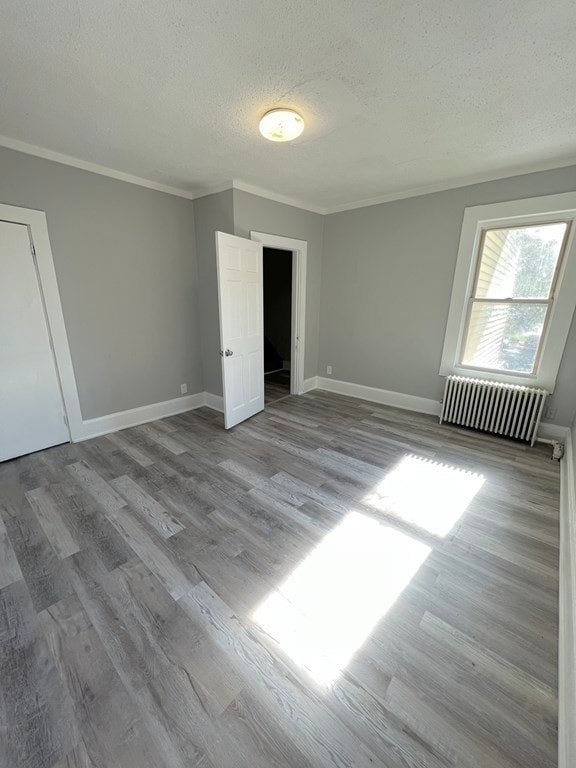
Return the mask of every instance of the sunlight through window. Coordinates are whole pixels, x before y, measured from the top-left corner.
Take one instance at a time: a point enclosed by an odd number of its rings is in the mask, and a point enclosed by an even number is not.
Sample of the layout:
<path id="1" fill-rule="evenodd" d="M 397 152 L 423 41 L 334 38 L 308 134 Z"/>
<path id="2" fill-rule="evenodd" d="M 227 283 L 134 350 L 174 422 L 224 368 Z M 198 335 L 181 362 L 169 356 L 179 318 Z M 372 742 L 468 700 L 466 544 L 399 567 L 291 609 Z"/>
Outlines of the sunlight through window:
<path id="1" fill-rule="evenodd" d="M 430 548 L 403 533 L 362 514 L 353 512 L 346 516 L 341 524 L 327 535 L 319 545 L 296 569 L 287 580 L 260 605 L 253 618 L 282 648 L 295 662 L 306 670 L 320 684 L 329 685 L 347 665 L 356 650 L 362 645 L 377 623 L 387 612 L 429 554 Z"/>
<path id="2" fill-rule="evenodd" d="M 413 455 L 407 455 L 400 462 L 368 496 L 362 501 L 380 511 L 392 513 L 422 529 L 439 536 L 445 536 L 463 514 L 474 497 L 483 485 L 485 479 L 482 475 Z"/>

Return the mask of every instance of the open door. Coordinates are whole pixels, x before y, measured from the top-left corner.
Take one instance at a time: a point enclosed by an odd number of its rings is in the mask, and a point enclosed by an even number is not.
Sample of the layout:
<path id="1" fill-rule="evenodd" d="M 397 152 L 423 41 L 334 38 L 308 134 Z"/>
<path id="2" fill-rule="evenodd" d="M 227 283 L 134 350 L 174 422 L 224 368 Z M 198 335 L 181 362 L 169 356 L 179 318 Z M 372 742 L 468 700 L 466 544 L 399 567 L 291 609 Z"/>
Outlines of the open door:
<path id="1" fill-rule="evenodd" d="M 222 368 L 225 429 L 230 428 L 262 410 L 264 406 L 263 321 L 263 246 L 255 241 L 216 231 L 216 245 Z"/>

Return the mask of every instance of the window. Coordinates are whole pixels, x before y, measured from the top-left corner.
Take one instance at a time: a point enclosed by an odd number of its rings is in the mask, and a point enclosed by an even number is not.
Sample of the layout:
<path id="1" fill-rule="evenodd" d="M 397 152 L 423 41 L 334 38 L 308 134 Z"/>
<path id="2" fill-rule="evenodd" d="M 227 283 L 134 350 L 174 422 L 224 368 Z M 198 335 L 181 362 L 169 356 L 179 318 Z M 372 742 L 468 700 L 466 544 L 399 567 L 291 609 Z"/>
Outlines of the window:
<path id="1" fill-rule="evenodd" d="M 567 221 L 542 225 L 483 230 L 472 295 L 469 301 L 467 324 L 461 359 L 462 366 L 533 374 L 537 365 L 545 328 L 552 304 L 557 273 L 568 229 Z"/>
<path id="2" fill-rule="evenodd" d="M 552 391 L 576 302 L 576 260 L 572 254 L 576 213 L 576 193 L 466 209 L 461 239 L 440 375 L 457 373 L 495 379 L 541 386 Z"/>

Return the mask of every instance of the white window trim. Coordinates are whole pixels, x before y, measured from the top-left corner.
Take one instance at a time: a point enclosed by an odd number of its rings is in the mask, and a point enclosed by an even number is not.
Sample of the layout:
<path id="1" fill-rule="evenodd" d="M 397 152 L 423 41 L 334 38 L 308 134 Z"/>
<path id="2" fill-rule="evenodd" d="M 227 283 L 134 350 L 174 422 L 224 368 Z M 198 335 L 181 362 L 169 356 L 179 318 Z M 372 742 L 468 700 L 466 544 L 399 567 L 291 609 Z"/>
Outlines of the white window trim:
<path id="1" fill-rule="evenodd" d="M 82 438 L 82 417 L 77 388 L 55 272 L 47 225 L 46 214 L 42 211 L 0 204 L 0 220 L 24 225 L 28 228 L 30 239 L 34 247 L 36 268 L 57 370 L 64 407 L 67 419 L 71 442 Z"/>
<path id="2" fill-rule="evenodd" d="M 440 375 L 444 376 L 456 374 L 544 388 L 552 394 L 576 304 L 576 192 L 466 208 L 464 215 L 440 369 Z M 563 261 L 558 277 L 558 288 L 545 333 L 539 365 L 535 374 L 521 375 L 461 365 L 460 361 L 467 314 L 468 302 L 473 286 L 482 230 L 488 228 L 507 227 L 535 222 L 540 223 L 559 220 L 570 221 L 570 229 Z"/>

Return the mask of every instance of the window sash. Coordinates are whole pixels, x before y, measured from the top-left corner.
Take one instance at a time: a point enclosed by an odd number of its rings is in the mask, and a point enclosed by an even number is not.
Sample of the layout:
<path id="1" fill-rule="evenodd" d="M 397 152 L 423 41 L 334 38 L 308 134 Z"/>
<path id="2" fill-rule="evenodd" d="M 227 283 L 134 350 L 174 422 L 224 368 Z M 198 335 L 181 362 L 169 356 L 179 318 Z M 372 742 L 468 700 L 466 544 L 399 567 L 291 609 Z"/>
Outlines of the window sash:
<path id="1" fill-rule="evenodd" d="M 468 300 L 466 319 L 458 363 L 459 367 L 472 370 L 496 371 L 506 374 L 528 378 L 536 376 L 538 371 L 549 323 L 553 301 L 553 297 L 543 300 L 509 299 L 478 299 L 472 296 Z M 533 366 L 530 372 L 517 371 L 512 369 L 496 368 L 492 368 L 463 362 L 463 360 L 469 333 L 473 304 L 488 304 L 513 305 L 515 304 L 542 305 L 547 305 L 547 309 L 538 343 Z"/>
<path id="2" fill-rule="evenodd" d="M 544 226 L 552 224 L 566 224 L 566 228 L 564 234 L 550 287 L 548 296 L 543 299 L 536 297 L 532 298 L 528 297 L 521 298 L 507 297 L 503 301 L 517 301 L 522 300 L 539 301 L 551 299 L 555 294 L 556 289 L 561 266 L 569 237 L 572 223 L 570 220 L 560 219 L 551 221 L 534 221 L 524 224 L 511 224 L 510 226 L 488 227 L 482 229 L 478 248 L 475 259 L 474 274 L 474 279 L 472 285 L 472 299 L 477 293 L 483 253 L 485 244 L 486 236 L 489 232 L 500 231 L 512 229 L 532 228 L 539 226 Z M 481 297 L 476 300 L 483 300 Z"/>

